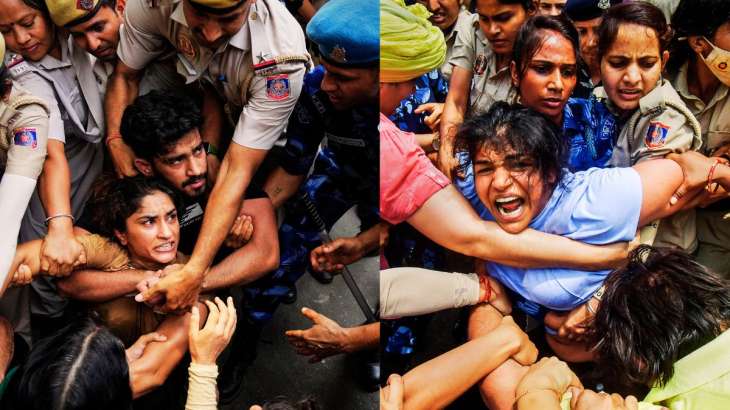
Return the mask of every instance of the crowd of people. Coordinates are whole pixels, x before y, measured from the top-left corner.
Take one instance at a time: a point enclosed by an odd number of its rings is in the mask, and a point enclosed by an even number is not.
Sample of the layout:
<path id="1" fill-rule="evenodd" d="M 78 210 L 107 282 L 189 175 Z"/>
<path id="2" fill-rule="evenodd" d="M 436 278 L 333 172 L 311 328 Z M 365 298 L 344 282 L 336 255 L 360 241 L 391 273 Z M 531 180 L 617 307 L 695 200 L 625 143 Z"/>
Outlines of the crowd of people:
<path id="1" fill-rule="evenodd" d="M 722 409 L 730 406 L 730 350 L 727 345 L 730 316 L 730 206 L 728 188 L 730 133 L 730 3 L 721 0 L 639 1 L 601 0 L 381 0 L 381 183 L 380 216 L 389 224 L 381 259 L 382 370 L 388 384 L 381 392 L 381 409 L 465 408 L 514 409 Z M 434 312 L 460 308 L 454 327 L 431 319 Z M 453 349 L 438 356 L 446 338 Z"/>
<path id="2" fill-rule="evenodd" d="M 379 46 L 378 7 L 376 2 L 288 0 L 7 0 L 0 5 L 0 125 L 2 180 L 0 184 L 0 218 L 8 224 L 0 242 L 0 409 L 44 409 L 215 408 L 236 400 L 246 368 L 253 362 L 262 327 L 271 322 L 278 305 L 297 300 L 296 283 L 307 271 L 324 284 L 347 265 L 376 252 L 379 244 L 377 111 Z M 311 329 L 279 331 L 296 352 L 315 360 L 362 349 L 378 351 L 379 325 L 346 328 L 307 307 L 301 312 L 313 322 Z M 361 224 L 361 234 L 331 240 L 321 235 L 354 205 Z M 314 408 L 309 399 L 295 406 L 272 400 L 265 408 Z"/>

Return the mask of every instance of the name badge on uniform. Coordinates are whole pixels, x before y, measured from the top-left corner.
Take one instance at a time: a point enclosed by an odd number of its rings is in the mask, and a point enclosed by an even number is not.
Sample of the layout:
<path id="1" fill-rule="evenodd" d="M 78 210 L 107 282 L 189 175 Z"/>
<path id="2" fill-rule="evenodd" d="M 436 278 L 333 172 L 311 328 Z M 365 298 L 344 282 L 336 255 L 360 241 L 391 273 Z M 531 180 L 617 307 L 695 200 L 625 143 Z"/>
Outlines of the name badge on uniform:
<path id="1" fill-rule="evenodd" d="M 76 3 L 76 7 L 78 10 L 89 11 L 93 9 L 94 8 L 94 4 L 93 0 L 77 0 Z"/>
<path id="2" fill-rule="evenodd" d="M 16 77 L 22 74 L 31 69 L 30 65 L 26 62 L 25 62 L 23 57 L 19 54 L 11 54 L 8 62 L 6 66 L 11 76 Z"/>
<path id="3" fill-rule="evenodd" d="M 662 147 L 665 145 L 667 136 L 669 131 L 671 127 L 658 121 L 651 121 L 645 139 L 645 144 L 648 148 L 653 149 Z"/>
<path id="4" fill-rule="evenodd" d="M 484 54 L 480 54 L 477 58 L 474 64 L 474 74 L 477 75 L 483 75 L 486 70 L 487 66 L 487 60 L 485 55 Z"/>
<path id="5" fill-rule="evenodd" d="M 196 56 L 196 51 L 194 46 L 192 42 L 188 36 L 182 33 L 179 33 L 177 39 L 177 48 L 187 59 L 193 60 Z"/>
<path id="6" fill-rule="evenodd" d="M 279 74 L 281 75 L 271 76 L 266 78 L 267 88 L 267 94 L 270 99 L 275 100 L 282 100 L 286 98 L 290 95 L 290 88 L 288 76 L 287 74 Z"/>
<path id="7" fill-rule="evenodd" d="M 13 131 L 14 138 L 13 139 L 15 145 L 18 146 L 29 147 L 33 149 L 37 148 L 37 128 L 23 128 L 18 128 Z"/>

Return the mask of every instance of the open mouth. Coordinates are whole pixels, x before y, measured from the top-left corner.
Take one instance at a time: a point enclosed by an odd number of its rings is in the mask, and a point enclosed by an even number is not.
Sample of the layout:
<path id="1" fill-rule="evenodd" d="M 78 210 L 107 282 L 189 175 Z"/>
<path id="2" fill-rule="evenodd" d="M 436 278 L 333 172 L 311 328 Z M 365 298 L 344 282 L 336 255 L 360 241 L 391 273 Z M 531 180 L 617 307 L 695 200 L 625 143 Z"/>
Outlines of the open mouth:
<path id="1" fill-rule="evenodd" d="M 548 107 L 551 108 L 560 108 L 561 105 L 563 101 L 559 98 L 546 98 L 544 99 L 543 100 L 543 104 Z"/>
<path id="2" fill-rule="evenodd" d="M 636 100 L 642 97 L 642 90 L 640 89 L 619 89 L 619 94 L 623 100 Z"/>
<path id="3" fill-rule="evenodd" d="M 174 250 L 174 242 L 167 242 L 162 244 L 155 247 L 154 249 L 158 252 L 170 252 Z"/>
<path id="4" fill-rule="evenodd" d="M 511 196 L 509 197 L 499 198 L 495 200 L 495 207 L 498 211 L 501 216 L 508 218 L 515 217 L 521 214 L 523 207 L 524 199 L 516 196 Z"/>

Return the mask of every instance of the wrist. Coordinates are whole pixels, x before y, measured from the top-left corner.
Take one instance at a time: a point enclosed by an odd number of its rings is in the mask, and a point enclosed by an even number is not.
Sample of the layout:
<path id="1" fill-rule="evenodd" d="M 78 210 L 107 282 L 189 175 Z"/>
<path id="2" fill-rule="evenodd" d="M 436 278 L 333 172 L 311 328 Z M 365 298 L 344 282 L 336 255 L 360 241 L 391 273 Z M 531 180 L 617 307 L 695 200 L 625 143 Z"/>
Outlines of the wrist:
<path id="1" fill-rule="evenodd" d="M 52 235 L 54 236 L 58 235 L 71 236 L 73 235 L 73 226 L 74 220 L 72 216 L 68 213 L 58 213 L 50 216 L 46 218 L 46 222 L 48 227 L 48 235 Z"/>
<path id="2" fill-rule="evenodd" d="M 547 400 L 559 404 L 561 400 L 561 394 L 552 389 L 542 388 L 532 388 L 528 387 L 527 389 L 520 389 L 523 393 L 519 393 L 515 401 L 516 404 L 523 404 L 525 409 L 533 408 L 534 406 L 526 404 L 531 403 L 535 404 L 542 403 L 546 403 Z"/>

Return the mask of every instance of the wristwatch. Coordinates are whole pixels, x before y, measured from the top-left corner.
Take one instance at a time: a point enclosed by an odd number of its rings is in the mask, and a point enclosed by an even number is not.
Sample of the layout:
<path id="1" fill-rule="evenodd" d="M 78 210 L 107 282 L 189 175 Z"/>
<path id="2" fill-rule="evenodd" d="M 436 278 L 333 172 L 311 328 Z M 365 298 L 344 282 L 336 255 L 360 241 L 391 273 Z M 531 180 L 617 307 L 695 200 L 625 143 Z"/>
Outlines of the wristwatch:
<path id="1" fill-rule="evenodd" d="M 431 144 L 432 147 L 435 152 L 438 152 L 440 148 L 440 135 L 437 131 L 433 134 L 433 138 Z"/>
<path id="2" fill-rule="evenodd" d="M 211 143 L 207 142 L 203 142 L 203 145 L 207 155 L 213 155 L 220 159 L 219 152 L 217 147 Z"/>

